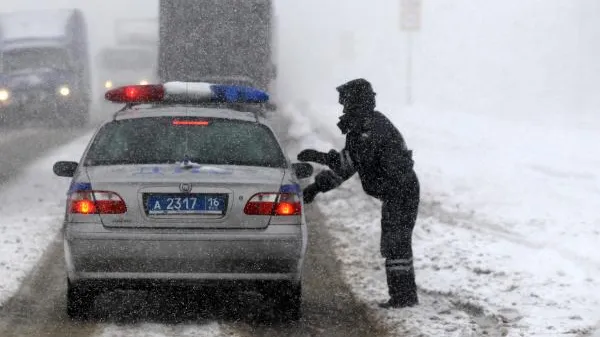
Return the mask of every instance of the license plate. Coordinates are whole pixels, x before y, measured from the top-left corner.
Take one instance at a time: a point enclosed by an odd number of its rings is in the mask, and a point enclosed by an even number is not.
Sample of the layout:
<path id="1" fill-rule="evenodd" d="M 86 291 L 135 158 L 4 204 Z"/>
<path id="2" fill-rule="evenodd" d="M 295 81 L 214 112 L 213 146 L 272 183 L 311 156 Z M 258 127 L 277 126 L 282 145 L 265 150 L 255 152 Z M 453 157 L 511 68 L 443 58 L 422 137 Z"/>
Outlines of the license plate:
<path id="1" fill-rule="evenodd" d="M 149 215 L 223 215 L 226 207 L 226 195 L 191 194 L 177 194 L 175 195 L 149 195 L 147 201 L 147 209 Z"/>

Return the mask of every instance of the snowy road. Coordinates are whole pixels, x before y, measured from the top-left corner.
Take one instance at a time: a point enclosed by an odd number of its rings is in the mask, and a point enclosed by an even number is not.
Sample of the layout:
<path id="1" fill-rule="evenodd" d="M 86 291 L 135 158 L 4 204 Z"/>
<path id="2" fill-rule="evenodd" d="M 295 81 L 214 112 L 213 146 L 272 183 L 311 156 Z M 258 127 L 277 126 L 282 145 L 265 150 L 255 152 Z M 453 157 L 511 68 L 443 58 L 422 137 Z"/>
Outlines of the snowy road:
<path id="1" fill-rule="evenodd" d="M 309 211 L 312 239 L 307 273 L 305 277 L 304 316 L 300 322 L 292 324 L 273 324 L 267 321 L 256 320 L 252 317 L 261 307 L 252 296 L 241 297 L 238 307 L 246 310 L 236 311 L 226 307 L 238 298 L 220 298 L 221 305 L 211 297 L 208 311 L 185 293 L 113 293 L 104 296 L 97 301 L 95 310 L 98 320 L 85 323 L 74 323 L 67 318 L 65 312 L 65 291 L 62 243 L 58 237 L 54 240 L 38 266 L 22 285 L 16 294 L 7 301 L 0 312 L 0 336 L 6 337 L 37 336 L 59 337 L 70 336 L 109 336 L 127 332 L 134 335 L 169 329 L 166 325 L 177 324 L 179 332 L 172 331 L 166 336 L 180 336 L 183 329 L 194 330 L 198 334 L 206 333 L 215 321 L 219 321 L 221 335 L 226 331 L 235 336 L 311 336 L 326 332 L 328 336 L 383 336 L 386 332 L 378 326 L 369 315 L 366 307 L 355 300 L 347 286 L 342 282 L 336 259 L 331 248 L 330 239 L 325 229 L 316 221 L 320 216 L 317 209 Z M 149 331 L 150 324 L 155 326 Z M 156 325 L 163 327 L 157 330 Z"/>
<path id="2" fill-rule="evenodd" d="M 32 127 L 20 130 L 6 129 L 7 128 L 0 129 L 0 184 L 8 180 L 20 171 L 31 159 L 36 157 L 48 150 L 58 146 L 73 139 L 76 134 L 80 134 L 81 131 L 75 130 L 71 130 L 55 129 L 55 130 Z"/>

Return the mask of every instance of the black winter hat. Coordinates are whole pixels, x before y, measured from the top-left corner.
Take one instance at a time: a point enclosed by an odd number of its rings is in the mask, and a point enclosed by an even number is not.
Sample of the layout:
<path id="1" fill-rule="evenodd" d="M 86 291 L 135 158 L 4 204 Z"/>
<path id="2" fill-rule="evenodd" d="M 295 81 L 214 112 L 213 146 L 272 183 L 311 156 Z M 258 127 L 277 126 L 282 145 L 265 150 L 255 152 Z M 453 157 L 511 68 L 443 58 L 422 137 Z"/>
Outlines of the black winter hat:
<path id="1" fill-rule="evenodd" d="M 341 85 L 336 88 L 340 95 L 348 97 L 348 96 L 353 97 L 351 96 L 358 97 L 371 96 L 375 96 L 375 93 L 370 82 L 363 78 L 359 78 L 347 82 Z"/>

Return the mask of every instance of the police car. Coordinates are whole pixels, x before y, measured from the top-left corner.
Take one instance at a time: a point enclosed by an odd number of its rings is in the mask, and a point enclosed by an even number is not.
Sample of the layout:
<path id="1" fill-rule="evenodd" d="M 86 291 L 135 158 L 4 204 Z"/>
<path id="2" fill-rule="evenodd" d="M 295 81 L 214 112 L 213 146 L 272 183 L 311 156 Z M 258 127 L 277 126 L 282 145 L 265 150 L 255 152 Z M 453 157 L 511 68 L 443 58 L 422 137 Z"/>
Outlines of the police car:
<path id="1" fill-rule="evenodd" d="M 73 318 L 84 318 L 93 306 L 95 296 L 109 288 L 137 288 L 158 283 L 190 285 L 197 289 L 206 284 L 255 286 L 273 301 L 277 312 L 289 319 L 299 319 L 301 312 L 302 274 L 307 245 L 307 233 L 299 180 L 311 176 L 313 167 L 305 163 L 291 163 L 282 146 L 266 119 L 260 116 L 260 106 L 268 101 L 268 94 L 255 88 L 205 83 L 170 82 L 158 85 L 134 85 L 112 89 L 105 94 L 110 102 L 126 104 L 124 108 L 97 129 L 79 162 L 56 162 L 53 168 L 55 175 L 72 178 L 68 193 L 64 227 L 64 243 L 67 272 L 67 312 Z"/>

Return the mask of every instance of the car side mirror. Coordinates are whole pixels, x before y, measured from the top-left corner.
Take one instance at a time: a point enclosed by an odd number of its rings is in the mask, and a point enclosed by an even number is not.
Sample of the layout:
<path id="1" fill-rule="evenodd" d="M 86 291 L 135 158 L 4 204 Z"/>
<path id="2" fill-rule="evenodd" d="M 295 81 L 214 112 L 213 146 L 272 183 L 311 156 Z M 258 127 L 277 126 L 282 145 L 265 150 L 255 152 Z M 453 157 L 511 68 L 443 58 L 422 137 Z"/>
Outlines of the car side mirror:
<path id="1" fill-rule="evenodd" d="M 307 163 L 292 163 L 292 168 L 296 174 L 299 179 L 304 179 L 309 177 L 312 176 L 313 172 L 313 167 L 311 164 Z"/>
<path id="2" fill-rule="evenodd" d="M 56 162 L 53 166 L 53 171 L 55 175 L 62 177 L 73 177 L 78 166 L 78 162 L 66 161 L 58 161 L 60 162 Z"/>

